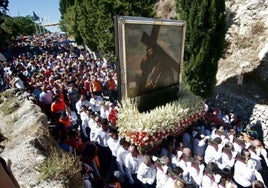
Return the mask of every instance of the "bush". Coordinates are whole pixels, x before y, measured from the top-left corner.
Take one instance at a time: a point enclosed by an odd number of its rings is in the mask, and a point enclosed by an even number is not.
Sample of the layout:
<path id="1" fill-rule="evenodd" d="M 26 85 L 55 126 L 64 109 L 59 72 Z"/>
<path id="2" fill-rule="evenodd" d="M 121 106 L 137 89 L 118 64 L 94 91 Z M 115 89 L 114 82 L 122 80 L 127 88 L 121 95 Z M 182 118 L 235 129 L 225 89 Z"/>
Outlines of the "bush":
<path id="1" fill-rule="evenodd" d="M 7 90 L 1 93 L 0 94 L 0 102 L 1 106 L 0 107 L 0 111 L 2 111 L 4 115 L 6 115 L 10 114 L 19 108 L 20 104 L 16 102 L 16 98 L 14 96 L 14 92 L 11 90 Z"/>
<path id="2" fill-rule="evenodd" d="M 1 93 L 0 94 L 0 104 L 4 102 L 8 99 L 12 97 L 14 95 L 12 91 L 11 90 L 7 90 Z"/>
<path id="3" fill-rule="evenodd" d="M 78 175 L 80 171 L 80 168 L 77 168 L 77 156 L 71 154 L 56 150 L 55 148 L 52 148 L 50 154 L 46 160 L 37 167 L 37 170 L 41 173 L 40 180 L 47 180 L 47 179 L 60 181 L 64 181 L 69 180 L 69 181 Z M 80 183 L 82 182 L 80 179 Z"/>
<path id="4" fill-rule="evenodd" d="M 8 100 L 4 102 L 0 107 L 0 111 L 2 111 L 4 115 L 7 115 L 12 113 L 20 107 L 20 105 L 16 102 L 13 101 L 15 100 Z"/>

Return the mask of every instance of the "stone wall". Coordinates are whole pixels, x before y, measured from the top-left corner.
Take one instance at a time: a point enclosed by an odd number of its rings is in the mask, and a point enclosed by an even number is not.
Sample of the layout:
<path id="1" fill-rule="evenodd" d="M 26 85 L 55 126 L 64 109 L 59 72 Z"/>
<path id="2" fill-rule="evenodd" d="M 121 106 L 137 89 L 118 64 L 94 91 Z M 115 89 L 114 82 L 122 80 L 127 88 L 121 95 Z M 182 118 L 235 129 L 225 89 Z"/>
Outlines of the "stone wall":
<path id="1" fill-rule="evenodd" d="M 243 98 L 239 96 L 230 94 L 219 94 L 207 100 L 206 103 L 208 106 L 216 108 L 225 108 L 234 113 L 242 117 L 244 125 L 247 125 L 248 123 L 252 123 L 256 124 L 256 126 L 262 134 L 264 143 L 267 149 L 268 147 L 268 105 L 264 105 L 258 104 L 249 99 Z"/>

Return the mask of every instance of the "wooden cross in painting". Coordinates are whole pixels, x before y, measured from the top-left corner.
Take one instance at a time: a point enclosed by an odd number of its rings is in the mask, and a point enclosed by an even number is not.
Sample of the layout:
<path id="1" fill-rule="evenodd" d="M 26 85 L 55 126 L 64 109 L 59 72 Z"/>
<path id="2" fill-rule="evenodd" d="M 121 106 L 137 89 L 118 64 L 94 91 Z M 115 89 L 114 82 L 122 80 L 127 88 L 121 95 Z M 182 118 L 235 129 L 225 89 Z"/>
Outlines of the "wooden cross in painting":
<path id="1" fill-rule="evenodd" d="M 173 85 L 177 83 L 179 79 L 179 74 L 180 68 L 179 63 L 176 62 L 161 46 L 157 44 L 157 40 L 160 28 L 160 25 L 153 25 L 150 37 L 146 32 L 143 31 L 141 42 L 147 46 L 147 54 L 143 59 L 141 63 L 141 68 L 142 72 L 140 84 L 139 94 L 145 93 L 149 91 L 157 88 L 161 88 Z"/>
<path id="2" fill-rule="evenodd" d="M 157 40 L 160 28 L 160 25 L 153 25 L 152 31 L 151 32 L 151 36 L 147 36 L 149 35 L 144 31 L 143 32 L 141 40 L 143 44 L 144 43 L 147 47 L 148 48 L 149 48 L 155 45 L 156 43 L 157 45 Z"/>

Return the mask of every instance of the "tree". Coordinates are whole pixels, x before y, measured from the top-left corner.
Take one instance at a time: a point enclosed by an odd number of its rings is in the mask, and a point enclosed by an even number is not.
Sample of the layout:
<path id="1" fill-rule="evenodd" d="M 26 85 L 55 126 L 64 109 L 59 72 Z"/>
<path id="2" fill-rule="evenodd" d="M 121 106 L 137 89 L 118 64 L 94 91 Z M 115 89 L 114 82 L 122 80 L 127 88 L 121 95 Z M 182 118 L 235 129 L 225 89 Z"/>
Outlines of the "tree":
<path id="1" fill-rule="evenodd" d="M 7 39 L 8 37 L 7 38 L 7 33 L 5 32 L 1 26 L 4 21 L 4 19 L 6 15 L 6 11 L 8 10 L 8 6 L 9 2 L 8 0 L 0 0 L 0 41 L 1 41 L 0 45 L 0 49 L 4 48 L 8 43 Z"/>
<path id="2" fill-rule="evenodd" d="M 2 28 L 6 31 L 9 36 L 9 39 L 14 39 L 18 36 L 23 35 L 33 35 L 31 34 L 35 33 L 35 25 L 33 21 L 31 16 L 27 16 L 25 17 L 6 17 L 4 23 L 2 24 Z"/>
<path id="3" fill-rule="evenodd" d="M 63 19 L 63 15 L 68 11 L 68 8 L 73 6 L 75 1 L 76 0 L 60 0 L 59 3 L 59 9 L 62 16 L 61 16 Z"/>
<path id="4" fill-rule="evenodd" d="M 119 15 L 139 16 L 150 17 L 154 15 L 153 8 L 157 0 L 138 0 L 134 1 L 130 0 L 75 0 L 74 5 L 68 4 L 74 9 L 64 8 L 66 11 L 63 16 L 63 20 L 61 23 L 61 28 L 65 28 L 68 33 L 72 33 L 74 37 L 81 37 L 84 43 L 90 47 L 93 50 L 104 53 L 102 54 L 114 53 L 115 46 L 114 43 L 115 39 L 114 37 L 115 33 L 114 28 L 114 16 Z M 71 19 L 73 22 L 71 26 L 69 22 Z"/>
<path id="5" fill-rule="evenodd" d="M 79 44 L 83 43 L 82 39 L 79 32 L 78 33 L 77 18 L 77 14 L 75 8 L 75 6 L 71 6 L 69 7 L 68 7 L 65 13 L 63 18 L 60 22 L 60 27 L 62 31 L 66 31 L 68 34 L 68 35 L 73 37 L 78 44 Z"/>
<path id="6" fill-rule="evenodd" d="M 191 91 L 197 95 L 206 98 L 211 96 L 216 82 L 216 75 L 218 67 L 218 61 L 221 57 L 223 50 L 226 30 L 225 11 L 225 0 L 176 0 L 176 8 L 179 15 L 180 19 L 185 20 L 187 25 L 185 42 L 184 65 L 183 79 L 189 86 Z"/>
<path id="7" fill-rule="evenodd" d="M 104 51 L 102 52 L 113 50 L 114 45 L 114 41 L 113 36 L 114 35 L 113 28 L 113 18 L 111 14 L 113 3 L 112 1 L 87 0 L 82 2 L 82 7 L 78 0 L 77 0 L 75 5 L 77 10 L 78 16 L 78 29 L 83 39 L 84 43 L 91 47 L 94 51 Z"/>

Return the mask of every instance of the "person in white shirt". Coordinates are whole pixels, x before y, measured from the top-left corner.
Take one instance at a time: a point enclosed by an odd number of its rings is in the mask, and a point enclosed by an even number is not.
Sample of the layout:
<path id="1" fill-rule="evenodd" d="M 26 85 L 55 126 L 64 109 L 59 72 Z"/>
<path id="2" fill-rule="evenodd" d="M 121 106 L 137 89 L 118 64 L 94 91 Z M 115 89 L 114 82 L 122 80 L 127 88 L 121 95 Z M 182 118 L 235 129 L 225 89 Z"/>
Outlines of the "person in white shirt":
<path id="1" fill-rule="evenodd" d="M 126 176 L 125 165 L 125 159 L 127 155 L 129 152 L 128 147 L 129 149 L 130 144 L 131 143 L 127 142 L 125 138 L 121 138 L 119 142 L 120 145 L 117 152 L 116 160 L 118 169 L 124 177 Z"/>
<path id="2" fill-rule="evenodd" d="M 169 177 L 168 174 L 168 169 L 171 169 L 170 163 L 170 159 L 166 156 L 162 156 L 159 161 L 160 162 L 155 162 L 156 170 L 157 170 L 156 175 L 156 188 L 165 188 L 166 183 Z"/>
<path id="3" fill-rule="evenodd" d="M 101 104 L 100 111 L 100 116 L 101 118 L 105 118 L 108 119 L 110 111 L 109 107 L 109 103 L 105 102 L 104 104 Z"/>
<path id="4" fill-rule="evenodd" d="M 90 102 L 91 107 L 94 112 L 100 113 L 100 111 L 103 101 L 103 99 L 100 95 L 92 94 L 92 98 L 91 96 L 89 103 Z"/>
<path id="5" fill-rule="evenodd" d="M 10 83 L 12 88 L 22 89 L 26 88 L 25 87 L 23 82 L 17 75 L 15 76 L 14 77 L 11 81 Z"/>
<path id="6" fill-rule="evenodd" d="M 88 126 L 90 129 L 90 140 L 93 141 L 94 141 L 97 134 L 96 133 L 101 130 L 101 120 L 100 120 L 101 118 L 92 111 L 91 110 L 91 114 L 87 114 L 89 115 Z"/>
<path id="7" fill-rule="evenodd" d="M 165 188 L 174 188 L 176 181 L 179 180 L 182 182 L 183 182 L 182 176 L 183 174 L 183 169 L 179 167 L 177 167 L 173 168 L 170 172 L 169 170 L 168 175 L 169 176 L 167 181 L 165 185 Z"/>
<path id="8" fill-rule="evenodd" d="M 260 140 L 256 139 L 251 142 L 251 143 L 254 147 L 255 145 L 256 154 L 260 157 L 262 156 L 267 167 L 268 167 L 268 159 L 267 152 L 263 144 Z"/>
<path id="9" fill-rule="evenodd" d="M 89 101 L 87 100 L 85 95 L 81 95 L 79 100 L 77 101 L 75 105 L 76 106 L 77 114 L 78 112 L 79 116 L 82 111 L 82 107 L 83 105 L 87 107 L 87 108 L 91 107 L 91 105 Z"/>
<path id="10" fill-rule="evenodd" d="M 242 133 L 237 133 L 234 138 L 233 141 L 234 150 L 238 152 L 239 153 L 241 152 L 244 147 L 245 149 L 246 144 L 245 143 L 244 138 Z"/>
<path id="11" fill-rule="evenodd" d="M 229 125 L 230 124 L 232 120 L 231 119 L 230 114 L 227 109 L 223 109 L 221 110 L 222 114 L 222 117 L 221 118 L 223 122 L 227 125 Z"/>
<path id="12" fill-rule="evenodd" d="M 81 108 L 80 112 L 80 116 L 81 122 L 82 125 L 87 123 L 88 119 L 88 110 L 89 110 L 87 106 L 83 105 Z"/>
<path id="13" fill-rule="evenodd" d="M 261 175 L 256 169 L 256 162 L 251 159 L 251 155 L 248 149 L 242 149 L 241 153 L 241 157 L 236 160 L 234 167 L 234 180 L 238 186 L 239 187 L 252 187 L 252 185 L 253 181 L 258 180 L 264 183 L 263 179 Z"/>
<path id="14" fill-rule="evenodd" d="M 140 165 L 137 172 L 137 178 L 141 183 L 142 188 L 155 188 L 156 172 L 156 168 L 152 162 L 152 161 L 149 155 L 144 155 L 143 157 L 143 161 Z"/>
<path id="15" fill-rule="evenodd" d="M 220 169 L 228 168 L 232 168 L 234 166 L 235 160 L 237 154 L 238 153 L 234 150 L 233 145 L 231 142 L 227 142 L 224 147 L 221 154 L 221 160 L 217 163 Z"/>
<path id="16" fill-rule="evenodd" d="M 256 151 L 256 147 L 252 145 L 251 144 L 248 148 L 249 151 L 251 155 L 251 159 L 255 162 L 256 166 L 255 167 L 257 171 L 261 171 L 262 170 L 262 166 L 261 161 L 262 160 L 260 156 L 258 155 Z"/>
<path id="17" fill-rule="evenodd" d="M 75 129 L 78 125 L 77 124 L 77 120 L 78 118 L 76 112 L 71 110 L 70 106 L 67 106 L 66 108 L 66 112 L 68 116 L 70 119 L 72 125 Z"/>
<path id="18" fill-rule="evenodd" d="M 119 143 L 120 139 L 118 135 L 118 131 L 117 128 L 113 127 L 111 127 L 110 130 L 110 136 L 107 141 L 108 146 L 110 149 L 112 153 L 112 165 L 113 171 L 118 170 L 117 167 L 116 160 L 117 152 L 119 148 L 120 144 Z"/>
<path id="19" fill-rule="evenodd" d="M 203 175 L 204 170 L 205 166 L 203 160 L 204 160 L 202 156 L 198 155 L 194 155 L 194 161 L 192 162 L 188 162 L 187 165 L 189 169 L 190 183 L 198 187 L 201 186 Z"/>
<path id="20" fill-rule="evenodd" d="M 207 165 L 209 162 L 213 162 L 218 163 L 221 157 L 222 150 L 224 146 L 224 145 L 220 143 L 222 143 L 222 139 L 219 137 L 217 137 L 212 140 L 213 141 L 208 141 L 208 145 L 205 151 L 205 153 L 204 160 Z"/>
<path id="21" fill-rule="evenodd" d="M 46 86 L 42 86 L 41 88 L 42 90 L 41 94 L 40 92 L 39 100 L 43 106 L 44 107 L 44 111 L 47 116 L 49 121 L 53 120 L 52 119 L 51 105 L 53 101 L 53 95 L 52 91 L 47 88 Z"/>
<path id="22" fill-rule="evenodd" d="M 139 180 L 137 178 L 137 174 L 139 167 L 142 162 L 143 161 L 142 156 L 139 152 L 136 145 L 131 145 L 129 148 L 129 152 L 126 157 L 125 160 L 126 171 L 126 175 L 128 179 L 130 186 L 131 187 L 135 188 L 139 188 L 140 186 Z"/>
<path id="23" fill-rule="evenodd" d="M 113 172 L 112 171 L 112 153 L 109 147 L 108 146 L 108 140 L 110 136 L 109 132 L 108 123 L 107 119 L 101 119 L 101 130 L 97 132 L 96 133 L 95 140 L 94 140 L 97 146 L 98 150 L 98 155 L 100 163 L 100 173 L 104 180 L 108 180 L 111 176 Z"/>
<path id="24" fill-rule="evenodd" d="M 191 148 L 183 148 L 183 150 L 181 151 L 177 151 L 177 156 L 173 157 L 172 160 L 173 167 L 179 167 L 183 169 L 183 178 L 186 182 L 190 182 L 189 171 L 190 168 L 189 167 L 191 163 L 190 161 L 194 159 L 192 157 L 192 153 L 190 149 Z"/>
<path id="25" fill-rule="evenodd" d="M 88 111 L 89 109 L 84 105 L 83 105 L 80 112 L 81 124 L 79 128 L 80 128 L 81 138 L 83 142 L 84 143 L 88 141 L 90 141 L 90 128 L 88 126 L 89 117 L 88 116 Z"/>
<path id="26" fill-rule="evenodd" d="M 221 177 L 219 173 L 220 173 L 220 171 L 216 163 L 214 162 L 209 162 L 206 167 L 203 176 L 201 186 L 203 188 L 218 188 L 218 184 L 220 183 Z"/>

